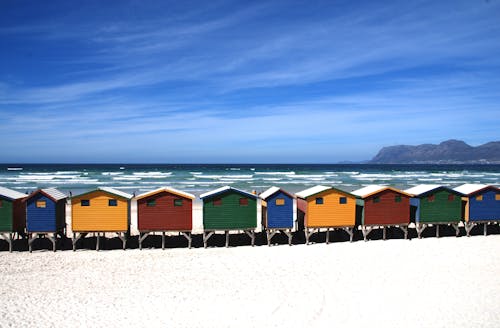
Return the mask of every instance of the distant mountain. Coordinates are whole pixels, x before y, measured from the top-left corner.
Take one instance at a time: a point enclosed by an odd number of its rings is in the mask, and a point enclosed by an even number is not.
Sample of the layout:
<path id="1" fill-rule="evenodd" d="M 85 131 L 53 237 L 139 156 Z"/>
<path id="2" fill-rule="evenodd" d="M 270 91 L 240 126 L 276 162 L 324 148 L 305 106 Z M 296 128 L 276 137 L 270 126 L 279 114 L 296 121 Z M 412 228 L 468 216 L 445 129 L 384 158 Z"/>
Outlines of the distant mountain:
<path id="1" fill-rule="evenodd" d="M 391 146 L 382 148 L 374 158 L 368 163 L 377 164 L 470 164 L 500 164 L 500 141 L 491 142 L 475 147 L 471 146 L 460 140 L 448 140 L 437 145 L 433 144 L 424 144 L 415 146 L 405 145 Z"/>

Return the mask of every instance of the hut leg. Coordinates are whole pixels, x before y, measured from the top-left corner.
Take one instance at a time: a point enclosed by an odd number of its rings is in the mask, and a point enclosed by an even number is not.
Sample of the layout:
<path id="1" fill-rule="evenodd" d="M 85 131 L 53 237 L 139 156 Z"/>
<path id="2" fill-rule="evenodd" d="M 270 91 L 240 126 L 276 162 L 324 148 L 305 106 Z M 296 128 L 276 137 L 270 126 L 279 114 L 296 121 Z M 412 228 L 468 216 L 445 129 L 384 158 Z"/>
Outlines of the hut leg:
<path id="1" fill-rule="evenodd" d="M 189 239 L 188 240 L 188 248 L 191 249 L 192 245 L 192 237 L 191 232 L 188 232 Z"/>
<path id="2" fill-rule="evenodd" d="M 422 238 L 422 233 L 426 227 L 425 224 L 423 225 L 419 223 L 416 224 L 416 229 L 419 240 L 420 239 Z"/>
<path id="3" fill-rule="evenodd" d="M 251 246 L 254 247 L 255 245 L 255 231 L 252 230 L 251 233 Z"/>
<path id="4" fill-rule="evenodd" d="M 407 226 L 400 226 L 399 228 L 403 231 L 404 235 L 404 239 L 408 239 L 408 230 Z"/>
<path id="5" fill-rule="evenodd" d="M 32 235 L 30 232 L 28 235 L 28 244 L 29 252 L 32 253 L 32 241 L 33 243 Z"/>
<path id="6" fill-rule="evenodd" d="M 290 229 L 286 232 L 284 233 L 286 233 L 288 237 L 288 242 L 290 247 L 292 244 L 292 236 L 293 236 L 291 231 Z"/>
<path id="7" fill-rule="evenodd" d="M 229 247 L 229 231 L 226 230 L 225 233 L 225 246 L 226 248 Z"/>
<path id="8" fill-rule="evenodd" d="M 330 232 L 329 228 L 327 228 L 326 235 L 326 244 L 329 244 L 329 233 L 330 235 L 329 231 Z"/>
<path id="9" fill-rule="evenodd" d="M 436 224 L 436 238 L 439 238 L 439 224 Z"/>
<path id="10" fill-rule="evenodd" d="M 384 226 L 383 227 L 383 240 L 386 240 L 386 228 L 388 227 Z"/>
<path id="11" fill-rule="evenodd" d="M 99 251 L 100 249 L 100 233 L 97 233 L 96 246 L 96 250 Z"/>
<path id="12" fill-rule="evenodd" d="M 483 235 L 486 236 L 487 236 L 487 223 L 485 222 L 483 226 Z"/>
<path id="13" fill-rule="evenodd" d="M 142 250 L 142 244 L 144 240 L 148 237 L 149 233 L 150 232 L 146 232 L 144 233 L 139 233 L 139 249 Z"/>
<path id="14" fill-rule="evenodd" d="M 181 232 L 182 235 L 187 239 L 188 243 L 188 248 L 191 248 L 191 240 L 192 242 L 191 234 L 188 232 Z"/>
<path id="15" fill-rule="evenodd" d="M 470 237 L 470 233 L 473 227 L 473 223 L 468 222 L 466 223 L 465 224 L 466 236 L 469 237 Z"/>
<path id="16" fill-rule="evenodd" d="M 203 240 L 204 248 L 207 248 L 207 240 L 205 230 L 203 233 Z"/>
<path id="17" fill-rule="evenodd" d="M 363 236 L 365 242 L 368 241 L 368 236 L 372 230 L 373 229 L 372 227 L 362 226 L 362 230 Z"/>
<path id="18" fill-rule="evenodd" d="M 270 246 L 271 236 L 270 238 L 270 233 L 268 229 L 266 229 L 267 245 Z"/>
<path id="19" fill-rule="evenodd" d="M 161 241 L 163 243 L 161 244 L 162 246 L 162 250 L 166 249 L 165 248 L 165 233 L 166 232 L 162 231 L 162 237 Z"/>
<path id="20" fill-rule="evenodd" d="M 122 249 L 125 250 L 126 250 L 126 244 L 127 238 L 125 233 L 119 233 L 118 235 L 119 237 L 122 241 Z"/>
<path id="21" fill-rule="evenodd" d="M 304 230 L 306 242 L 306 245 L 310 244 L 309 243 L 309 235 L 310 237 L 309 233 L 309 229 L 307 228 L 304 229 Z"/>
<path id="22" fill-rule="evenodd" d="M 8 238 L 9 248 L 9 252 L 12 253 L 13 247 L 13 235 L 10 231 Z"/>
<path id="23" fill-rule="evenodd" d="M 350 238 L 350 242 L 353 242 L 353 228 L 347 227 L 343 229 L 348 233 Z"/>
<path id="24" fill-rule="evenodd" d="M 455 224 L 452 225 L 455 230 L 456 234 L 456 237 L 458 237 L 460 233 L 460 232 L 458 224 L 459 223 Z"/>

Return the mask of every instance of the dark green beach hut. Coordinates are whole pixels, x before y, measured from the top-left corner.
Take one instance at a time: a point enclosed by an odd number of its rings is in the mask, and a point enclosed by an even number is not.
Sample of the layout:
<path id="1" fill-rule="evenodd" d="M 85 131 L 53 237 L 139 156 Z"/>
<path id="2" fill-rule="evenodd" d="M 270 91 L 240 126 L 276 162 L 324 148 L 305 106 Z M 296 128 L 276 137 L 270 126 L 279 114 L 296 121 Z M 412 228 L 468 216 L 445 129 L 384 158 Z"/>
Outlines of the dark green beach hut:
<path id="1" fill-rule="evenodd" d="M 233 188 L 229 186 L 225 186 L 209 192 L 199 195 L 203 202 L 203 214 L 204 236 L 203 235 L 204 246 L 207 247 L 207 240 L 217 231 L 224 231 L 226 235 L 226 247 L 229 243 L 229 231 L 244 231 L 252 240 L 252 246 L 254 245 L 255 235 L 255 231 L 257 224 L 257 196 L 253 194 Z"/>
<path id="2" fill-rule="evenodd" d="M 23 234 L 25 229 L 26 211 L 26 207 L 24 201 L 27 195 L 4 187 L 0 187 L 0 235 L 9 243 L 9 251 L 12 252 L 12 248 L 13 236 L 16 234 Z"/>
<path id="3" fill-rule="evenodd" d="M 444 225 L 453 226 L 458 237 L 459 231 L 458 225 L 462 217 L 462 203 L 461 198 L 463 195 L 455 190 L 441 185 L 424 185 L 426 184 L 413 187 L 404 191 L 405 193 L 413 195 L 410 201 L 410 207 L 411 219 L 415 224 L 419 239 L 423 231 L 430 225 L 436 226 L 436 237 L 439 237 L 439 225 Z"/>

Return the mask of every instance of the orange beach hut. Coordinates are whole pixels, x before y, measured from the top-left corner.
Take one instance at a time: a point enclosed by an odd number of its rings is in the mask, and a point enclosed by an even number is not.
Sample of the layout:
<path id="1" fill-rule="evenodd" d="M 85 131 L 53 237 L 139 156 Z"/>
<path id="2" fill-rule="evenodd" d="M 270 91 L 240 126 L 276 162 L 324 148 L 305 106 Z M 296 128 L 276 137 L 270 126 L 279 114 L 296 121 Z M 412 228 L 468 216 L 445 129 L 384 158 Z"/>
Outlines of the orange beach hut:
<path id="1" fill-rule="evenodd" d="M 89 233 L 97 233 L 97 244 L 96 249 L 99 250 L 99 239 L 101 234 L 110 233 L 116 233 L 122 241 L 124 250 L 126 245 L 126 239 L 125 234 L 129 231 L 130 219 L 130 201 L 133 196 L 129 194 L 112 188 L 100 187 L 95 190 L 72 197 L 71 201 L 72 211 L 73 250 L 75 250 L 77 241 L 82 237 Z"/>
<path id="2" fill-rule="evenodd" d="M 355 225 L 356 213 L 356 196 L 352 194 L 336 188 L 319 185 L 296 193 L 297 198 L 298 220 L 303 222 L 306 240 L 307 244 L 311 235 L 322 228 L 326 228 L 326 241 L 329 242 L 329 233 L 330 229 L 341 229 L 346 231 L 350 237 L 351 242 L 353 238 L 353 229 Z"/>

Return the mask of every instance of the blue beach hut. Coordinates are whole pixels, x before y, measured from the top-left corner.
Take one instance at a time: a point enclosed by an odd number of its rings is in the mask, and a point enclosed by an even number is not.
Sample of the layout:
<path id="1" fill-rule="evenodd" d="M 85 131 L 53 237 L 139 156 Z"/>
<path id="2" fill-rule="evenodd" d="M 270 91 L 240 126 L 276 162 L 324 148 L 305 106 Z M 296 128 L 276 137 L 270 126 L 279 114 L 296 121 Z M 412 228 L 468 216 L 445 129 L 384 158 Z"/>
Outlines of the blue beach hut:
<path id="1" fill-rule="evenodd" d="M 40 235 L 45 235 L 49 238 L 53 245 L 53 250 L 56 251 L 56 239 L 58 234 L 63 236 L 66 226 L 66 195 L 55 188 L 51 188 L 47 189 L 40 189 L 30 194 L 26 200 L 26 228 L 28 235 L 29 250 L 32 251 L 32 244 L 34 239 Z"/>
<path id="2" fill-rule="evenodd" d="M 487 224 L 500 223 L 500 188 L 492 185 L 478 184 L 464 184 L 453 189 L 465 195 L 462 197 L 463 207 L 463 216 L 465 223 L 465 229 L 468 237 L 470 236 L 470 232 L 477 224 L 483 224 L 485 236 L 487 233 Z"/>
<path id="3" fill-rule="evenodd" d="M 270 245 L 272 237 L 278 232 L 283 232 L 288 236 L 289 244 L 291 246 L 292 236 L 292 231 L 294 224 L 294 203 L 295 197 L 280 188 L 272 186 L 258 196 L 262 199 L 262 224 L 266 232 L 268 245 Z"/>

